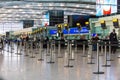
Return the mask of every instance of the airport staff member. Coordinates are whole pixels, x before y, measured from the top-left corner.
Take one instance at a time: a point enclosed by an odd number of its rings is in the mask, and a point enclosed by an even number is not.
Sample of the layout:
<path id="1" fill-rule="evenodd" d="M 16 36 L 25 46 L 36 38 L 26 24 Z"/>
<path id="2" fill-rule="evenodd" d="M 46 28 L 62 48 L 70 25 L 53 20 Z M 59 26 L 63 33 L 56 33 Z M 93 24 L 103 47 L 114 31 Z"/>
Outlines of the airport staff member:
<path id="1" fill-rule="evenodd" d="M 117 33 L 116 35 L 115 29 L 112 30 L 114 31 L 110 33 L 110 37 L 109 37 L 111 45 L 112 44 L 117 44 L 118 42 L 117 37 Z M 111 53 L 115 54 L 117 47 L 117 46 L 112 45 L 111 48 Z"/>

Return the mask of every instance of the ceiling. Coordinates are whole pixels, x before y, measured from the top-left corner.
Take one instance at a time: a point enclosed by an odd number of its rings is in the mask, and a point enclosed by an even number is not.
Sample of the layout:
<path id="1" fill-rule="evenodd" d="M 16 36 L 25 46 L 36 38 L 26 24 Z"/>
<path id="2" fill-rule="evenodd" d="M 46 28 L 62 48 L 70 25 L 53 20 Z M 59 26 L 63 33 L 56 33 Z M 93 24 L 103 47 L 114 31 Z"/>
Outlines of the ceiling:
<path id="1" fill-rule="evenodd" d="M 95 15 L 95 2 L 85 2 L 81 1 L 83 2 L 77 1 L 77 2 L 73 0 L 73 1 L 47 1 L 27 0 L 12 1 L 6 0 L 6 1 L 4 0 L 2 2 L 1 0 L 0 7 L 0 22 L 8 21 L 12 21 L 27 20 L 42 20 L 42 14 L 43 16 L 45 12 L 49 10 L 64 10 L 65 17 L 67 15 L 87 15 L 85 14 Z"/>

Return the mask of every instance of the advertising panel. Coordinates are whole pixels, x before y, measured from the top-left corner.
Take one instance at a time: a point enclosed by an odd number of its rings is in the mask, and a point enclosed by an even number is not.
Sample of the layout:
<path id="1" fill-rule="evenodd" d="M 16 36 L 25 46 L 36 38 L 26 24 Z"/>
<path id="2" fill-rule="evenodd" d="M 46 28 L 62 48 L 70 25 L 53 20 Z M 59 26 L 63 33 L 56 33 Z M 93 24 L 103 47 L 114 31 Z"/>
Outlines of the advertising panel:
<path id="1" fill-rule="evenodd" d="M 96 16 L 109 15 L 115 13 L 117 13 L 117 0 L 96 0 Z"/>

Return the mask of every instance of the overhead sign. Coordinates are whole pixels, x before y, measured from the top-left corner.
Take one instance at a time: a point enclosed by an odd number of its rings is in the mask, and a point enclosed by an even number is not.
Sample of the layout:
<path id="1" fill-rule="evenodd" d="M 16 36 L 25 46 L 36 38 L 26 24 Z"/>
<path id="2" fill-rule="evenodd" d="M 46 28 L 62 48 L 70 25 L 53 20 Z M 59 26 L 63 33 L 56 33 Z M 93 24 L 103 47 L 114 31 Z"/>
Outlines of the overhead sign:
<path id="1" fill-rule="evenodd" d="M 49 33 L 50 35 L 54 35 L 57 34 L 57 29 L 53 29 L 55 30 L 50 30 Z"/>
<path id="2" fill-rule="evenodd" d="M 70 30 L 69 34 L 78 34 L 89 33 L 89 31 L 86 27 L 82 27 L 81 31 L 80 29 L 80 32 L 78 28 L 70 28 Z M 68 34 L 68 31 L 67 30 L 63 30 L 64 35 L 65 34 Z"/>
<path id="3" fill-rule="evenodd" d="M 78 28 L 70 28 L 70 29 L 69 33 L 68 32 L 65 28 L 63 31 L 63 34 L 78 34 L 82 34 L 89 33 L 89 31 L 86 27 L 82 27 L 81 31 L 80 29 L 80 32 Z M 50 30 L 49 32 L 52 36 L 53 35 L 57 34 L 57 30 L 55 28 L 54 30 Z"/>

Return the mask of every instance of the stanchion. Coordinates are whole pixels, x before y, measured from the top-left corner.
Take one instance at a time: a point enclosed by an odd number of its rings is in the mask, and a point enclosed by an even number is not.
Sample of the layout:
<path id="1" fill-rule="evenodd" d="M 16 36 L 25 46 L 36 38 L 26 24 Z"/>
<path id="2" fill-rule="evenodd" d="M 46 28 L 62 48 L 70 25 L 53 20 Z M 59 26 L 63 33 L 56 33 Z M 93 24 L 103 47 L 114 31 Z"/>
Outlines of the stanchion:
<path id="1" fill-rule="evenodd" d="M 93 72 L 93 74 L 104 74 L 104 72 L 102 72 L 101 73 L 100 68 L 99 55 L 99 43 L 97 43 L 97 72 Z"/>
<path id="2" fill-rule="evenodd" d="M 90 62 L 87 63 L 89 64 L 96 64 L 94 63 L 93 62 L 93 57 L 92 48 L 92 44 L 90 42 L 89 47 L 88 53 L 90 54 Z"/>
<path id="3" fill-rule="evenodd" d="M 43 57 L 42 47 L 42 45 L 43 47 L 42 42 L 40 42 L 40 50 L 39 48 L 40 55 L 40 59 L 37 60 L 39 61 L 43 61 L 44 60 Z"/>
<path id="4" fill-rule="evenodd" d="M 13 53 L 12 42 L 11 40 L 10 45 L 10 53 L 12 54 Z"/>
<path id="5" fill-rule="evenodd" d="M 22 55 L 22 41 L 20 41 L 19 50 L 18 55 Z"/>
<path id="6" fill-rule="evenodd" d="M 53 57 L 52 46 L 52 42 L 50 42 L 50 61 L 46 63 L 52 64 L 56 62 L 53 61 Z"/>
<path id="7" fill-rule="evenodd" d="M 18 40 L 16 45 L 17 47 L 16 51 L 17 49 L 17 52 L 14 54 L 18 54 L 18 52 L 19 43 Z"/>
<path id="8" fill-rule="evenodd" d="M 75 40 L 75 51 L 77 54 L 77 42 Z"/>
<path id="9" fill-rule="evenodd" d="M 49 41 L 47 43 L 47 52 L 46 56 L 50 56 L 50 52 L 49 54 L 50 51 L 50 48 Z"/>
<path id="10" fill-rule="evenodd" d="M 12 42 L 11 48 L 12 46 L 12 50 L 14 50 L 14 42 L 12 40 L 11 44 Z"/>
<path id="11" fill-rule="evenodd" d="M 7 52 L 9 53 L 10 42 L 8 40 L 7 47 Z"/>
<path id="12" fill-rule="evenodd" d="M 74 55 L 74 53 L 72 53 L 72 43 L 71 41 L 70 48 L 70 59 L 68 60 L 75 60 Z"/>
<path id="13" fill-rule="evenodd" d="M 109 59 L 106 60 L 109 61 L 114 61 L 111 56 L 111 45 L 112 45 L 109 41 Z"/>
<path id="14" fill-rule="evenodd" d="M 30 49 L 31 53 L 32 54 L 30 58 L 35 58 L 35 56 L 33 54 L 33 41 L 31 39 L 31 45 Z"/>
<path id="15" fill-rule="evenodd" d="M 82 57 L 87 57 L 85 54 L 85 42 L 83 42 L 83 53 Z"/>
<path id="16" fill-rule="evenodd" d="M 54 42 L 54 47 L 53 45 L 54 49 L 53 51 L 55 54 L 56 50 L 55 39 Z"/>
<path id="17" fill-rule="evenodd" d="M 120 59 L 120 53 L 117 58 Z"/>
<path id="18" fill-rule="evenodd" d="M 59 40 L 58 49 L 58 58 L 63 58 L 61 52 L 60 54 L 61 50 L 61 42 Z"/>
<path id="19" fill-rule="evenodd" d="M 39 54 L 39 51 L 38 53 L 39 49 L 39 42 L 36 42 L 35 54 Z"/>
<path id="20" fill-rule="evenodd" d="M 71 53 L 70 55 L 70 50 L 71 44 L 69 40 L 68 43 L 68 50 L 69 48 L 68 53 L 68 61 L 66 66 L 64 67 L 73 67 L 73 65 L 70 65 L 70 58 L 69 60 Z"/>
<path id="21" fill-rule="evenodd" d="M 28 54 L 29 50 L 29 46 L 27 41 L 25 41 L 25 55 L 23 56 L 27 56 L 25 57 L 30 56 Z"/>
<path id="22" fill-rule="evenodd" d="M 26 50 L 26 42 L 24 40 L 23 45 L 24 43 L 23 48 L 24 53 Z"/>
<path id="23" fill-rule="evenodd" d="M 3 40 L 3 54 L 5 50 L 5 42 Z"/>
<path id="24" fill-rule="evenodd" d="M 29 41 L 28 44 L 28 53 L 29 57 L 31 53 L 31 43 L 30 42 L 32 41 Z"/>
<path id="25" fill-rule="evenodd" d="M 110 67 L 112 65 L 108 65 L 107 60 L 107 45 L 105 41 L 105 65 L 102 66 L 105 67 Z"/>
<path id="26" fill-rule="evenodd" d="M 100 48 L 101 46 L 101 54 L 98 56 L 103 56 L 104 55 L 103 52 L 103 45 L 101 44 Z"/>

